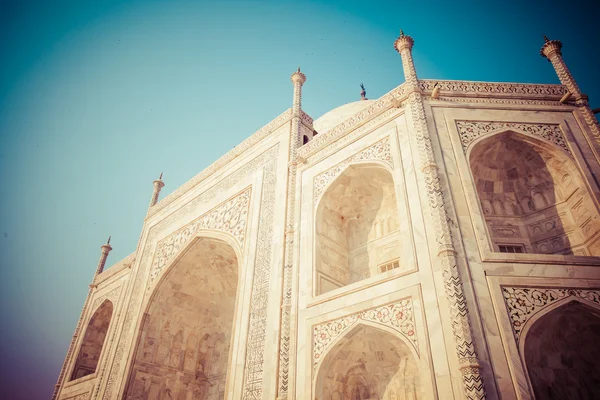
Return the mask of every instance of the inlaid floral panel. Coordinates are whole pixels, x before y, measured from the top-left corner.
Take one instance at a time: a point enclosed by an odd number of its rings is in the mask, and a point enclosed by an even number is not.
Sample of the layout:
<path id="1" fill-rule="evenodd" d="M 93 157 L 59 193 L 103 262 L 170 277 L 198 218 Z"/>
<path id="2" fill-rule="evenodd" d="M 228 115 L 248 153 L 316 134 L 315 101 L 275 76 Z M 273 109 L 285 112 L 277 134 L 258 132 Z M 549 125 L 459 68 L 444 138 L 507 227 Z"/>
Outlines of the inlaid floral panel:
<path id="1" fill-rule="evenodd" d="M 555 124 L 510 123 L 504 122 L 461 121 L 459 119 L 456 123 L 460 136 L 463 151 L 466 151 L 468 145 L 476 139 L 489 133 L 505 130 L 514 130 L 518 132 L 523 132 L 531 134 L 560 147 L 567 153 L 572 156 L 570 149 L 567 144 L 566 140 L 559 126 Z"/>
<path id="2" fill-rule="evenodd" d="M 319 363 L 333 341 L 347 331 L 349 327 L 353 326 L 356 322 L 361 320 L 373 322 L 384 325 L 393 329 L 407 339 L 418 353 L 418 347 L 414 317 L 412 298 L 408 297 L 397 302 L 351 314 L 338 319 L 313 326 L 313 361 L 314 365 Z"/>
<path id="3" fill-rule="evenodd" d="M 571 297 L 574 299 L 584 299 L 600 305 L 600 290 L 596 289 L 589 290 L 585 289 L 552 288 L 530 287 L 502 287 L 502 291 L 516 342 L 519 343 L 521 333 L 528 320 L 534 315 L 557 301 Z"/>

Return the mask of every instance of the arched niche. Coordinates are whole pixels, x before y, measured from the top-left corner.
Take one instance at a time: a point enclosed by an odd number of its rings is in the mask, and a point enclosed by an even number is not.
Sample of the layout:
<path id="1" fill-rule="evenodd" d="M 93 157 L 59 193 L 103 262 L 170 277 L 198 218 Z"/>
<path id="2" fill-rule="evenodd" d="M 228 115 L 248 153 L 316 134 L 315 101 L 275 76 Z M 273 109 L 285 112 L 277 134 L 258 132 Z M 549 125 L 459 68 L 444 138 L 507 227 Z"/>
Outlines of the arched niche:
<path id="1" fill-rule="evenodd" d="M 229 367 L 229 358 L 236 304 L 238 280 L 238 258 L 233 247 L 223 240 L 210 237 L 200 237 L 182 252 L 157 285 L 149 302 L 138 339 L 137 349 L 126 389 L 126 399 L 136 400 L 160 398 L 189 399 L 222 399 L 226 390 Z"/>
<path id="2" fill-rule="evenodd" d="M 348 399 L 357 400 L 367 399 L 388 400 L 415 400 L 423 397 L 418 365 L 413 352 L 405 342 L 395 335 L 387 331 L 368 324 L 360 323 L 346 333 L 328 352 L 320 364 L 314 387 L 316 400 L 344 400 Z"/>
<path id="3" fill-rule="evenodd" d="M 317 207 L 315 229 L 315 261 L 316 295 L 322 294 L 330 291 L 390 270 L 405 267 L 400 265 L 401 245 L 399 215 L 393 177 L 387 169 L 377 164 L 353 164 L 348 167 L 332 182 L 323 195 Z"/>
<path id="4" fill-rule="evenodd" d="M 573 161 L 564 151 L 556 146 L 526 135 L 509 131 L 485 137 L 474 144 L 469 153 L 469 162 L 481 207 L 492 243 L 493 251 L 511 253 L 600 255 L 600 221 L 595 203 L 581 175 Z"/>
<path id="5" fill-rule="evenodd" d="M 95 373 L 102 351 L 112 316 L 113 310 L 113 303 L 109 300 L 105 300 L 94 313 L 89 322 L 85 332 L 84 336 L 71 376 L 70 380 L 81 378 Z"/>
<path id="6" fill-rule="evenodd" d="M 577 301 L 571 301 L 549 311 L 534 322 L 528 330 L 524 340 L 523 355 L 532 388 L 537 399 L 590 399 L 597 399 L 600 392 L 600 327 L 600 310 Z"/>

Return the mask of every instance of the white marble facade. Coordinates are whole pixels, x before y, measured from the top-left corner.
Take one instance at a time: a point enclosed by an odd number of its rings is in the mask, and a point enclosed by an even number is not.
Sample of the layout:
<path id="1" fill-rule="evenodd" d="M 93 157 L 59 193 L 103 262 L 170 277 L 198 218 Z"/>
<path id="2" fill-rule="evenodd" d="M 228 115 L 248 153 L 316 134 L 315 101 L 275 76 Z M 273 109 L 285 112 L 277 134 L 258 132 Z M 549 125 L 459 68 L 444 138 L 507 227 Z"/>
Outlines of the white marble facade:
<path id="1" fill-rule="evenodd" d="M 560 41 L 546 41 L 542 50 L 561 78 L 561 85 L 540 85 L 418 80 L 411 57 L 412 39 L 402 34 L 395 44 L 401 56 L 406 82 L 378 99 L 357 101 L 337 108 L 314 121 L 301 109 L 301 93 L 306 77 L 299 70 L 291 76 L 294 87 L 292 106 L 204 171 L 157 203 L 163 181 L 157 180 L 137 251 L 109 268 L 103 269 L 111 245 L 103 245 L 100 263 L 57 384 L 54 398 L 75 400 L 210 399 L 505 399 L 586 398 L 600 388 L 599 339 L 600 313 L 600 162 L 600 128 L 562 59 Z"/>

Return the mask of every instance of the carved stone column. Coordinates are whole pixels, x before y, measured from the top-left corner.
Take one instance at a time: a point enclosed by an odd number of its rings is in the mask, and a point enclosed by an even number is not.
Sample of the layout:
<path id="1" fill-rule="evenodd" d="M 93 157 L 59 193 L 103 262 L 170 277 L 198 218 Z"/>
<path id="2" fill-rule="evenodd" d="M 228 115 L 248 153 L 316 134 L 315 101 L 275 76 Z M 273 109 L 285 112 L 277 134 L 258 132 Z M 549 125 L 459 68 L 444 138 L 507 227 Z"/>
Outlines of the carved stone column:
<path id="1" fill-rule="evenodd" d="M 575 80 L 562 57 L 562 43 L 558 40 L 550 40 L 544 36 L 545 42 L 540 51 L 540 54 L 548 59 L 552 64 L 561 83 L 566 86 L 568 90 L 574 98 L 578 107 L 596 140 L 600 145 L 600 126 L 598 121 L 589 106 L 587 97 L 581 91 Z"/>
<path id="2" fill-rule="evenodd" d="M 301 143 L 301 134 L 300 129 L 302 86 L 306 82 L 306 77 L 299 69 L 291 75 L 291 80 L 294 86 L 292 113 L 289 161 L 288 168 L 288 175 L 286 221 L 283 280 L 283 294 L 281 310 L 281 327 L 280 331 L 279 356 L 278 399 L 284 399 L 288 398 L 289 378 L 290 322 L 291 312 L 292 284 L 293 243 L 295 231 L 294 227 L 296 178 L 297 164 L 297 150 Z"/>
<path id="3" fill-rule="evenodd" d="M 412 117 L 421 166 L 421 171 L 424 177 L 425 187 L 437 245 L 438 258 L 443 274 L 445 294 L 450 307 L 450 313 L 452 320 L 452 328 L 456 346 L 456 351 L 463 380 L 463 388 L 467 399 L 484 399 L 486 395 L 478 359 L 472 337 L 471 324 L 468 315 L 467 305 L 457 265 L 457 259 L 447 212 L 440 183 L 440 179 L 425 115 L 422 95 L 420 90 L 411 52 L 414 42 L 412 38 L 401 31 L 400 37 L 395 41 L 395 47 L 401 57 L 405 76 L 406 84 L 410 86 L 410 93 L 408 99 L 408 106 Z"/>
<path id="4" fill-rule="evenodd" d="M 162 173 L 161 173 L 159 178 L 153 182 L 154 188 L 148 210 L 158 202 L 158 200 L 160 193 L 161 189 L 165 186 L 164 182 L 162 180 Z"/>
<path id="5" fill-rule="evenodd" d="M 101 246 L 101 255 L 92 282 L 89 286 L 88 294 L 85 301 L 74 333 L 64 362 L 58 377 L 53 394 L 51 398 L 53 400 L 57 399 L 60 389 L 64 382 L 67 365 L 72 356 L 75 349 L 75 345 L 82 328 L 83 320 L 87 310 L 92 293 L 96 286 L 95 283 L 98 275 L 103 272 L 108 255 L 112 249 L 110 245 L 110 238 L 109 236 L 107 243 Z"/>

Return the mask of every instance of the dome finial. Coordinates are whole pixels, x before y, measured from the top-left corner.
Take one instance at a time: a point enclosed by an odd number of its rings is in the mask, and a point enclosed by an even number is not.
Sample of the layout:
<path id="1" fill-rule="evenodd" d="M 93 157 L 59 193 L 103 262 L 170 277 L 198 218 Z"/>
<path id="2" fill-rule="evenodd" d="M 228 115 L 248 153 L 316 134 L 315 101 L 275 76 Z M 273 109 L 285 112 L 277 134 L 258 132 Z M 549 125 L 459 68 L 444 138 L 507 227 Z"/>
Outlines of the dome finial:
<path id="1" fill-rule="evenodd" d="M 548 43 L 550 41 L 546 35 L 543 35 L 543 36 L 545 43 Z"/>
<path id="2" fill-rule="evenodd" d="M 366 97 L 366 90 L 363 83 L 360 84 L 361 90 L 360 94 L 361 96 L 361 100 L 369 100 Z"/>
<path id="3" fill-rule="evenodd" d="M 400 37 L 404 37 L 405 35 L 402 29 L 400 29 Z"/>

